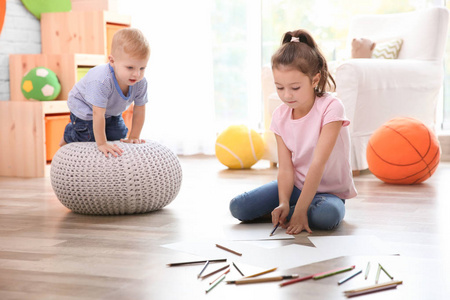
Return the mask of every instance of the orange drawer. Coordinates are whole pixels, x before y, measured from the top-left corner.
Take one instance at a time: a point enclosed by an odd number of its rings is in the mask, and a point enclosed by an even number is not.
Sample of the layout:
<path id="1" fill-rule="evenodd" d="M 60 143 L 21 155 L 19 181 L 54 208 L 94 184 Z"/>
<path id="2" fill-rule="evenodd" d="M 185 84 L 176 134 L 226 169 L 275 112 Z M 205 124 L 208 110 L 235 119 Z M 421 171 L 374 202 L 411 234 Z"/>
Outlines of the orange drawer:
<path id="1" fill-rule="evenodd" d="M 111 53 L 111 47 L 113 35 L 119 30 L 125 28 L 129 27 L 129 25 L 116 24 L 112 23 L 107 23 L 106 26 L 107 47 L 107 55 L 110 55 Z"/>
<path id="2" fill-rule="evenodd" d="M 59 146 L 60 141 L 63 136 L 65 127 L 70 121 L 70 114 L 62 114 L 58 115 L 45 115 L 45 130 L 46 152 L 46 158 L 47 162 L 52 160 L 54 155 L 60 147 Z"/>

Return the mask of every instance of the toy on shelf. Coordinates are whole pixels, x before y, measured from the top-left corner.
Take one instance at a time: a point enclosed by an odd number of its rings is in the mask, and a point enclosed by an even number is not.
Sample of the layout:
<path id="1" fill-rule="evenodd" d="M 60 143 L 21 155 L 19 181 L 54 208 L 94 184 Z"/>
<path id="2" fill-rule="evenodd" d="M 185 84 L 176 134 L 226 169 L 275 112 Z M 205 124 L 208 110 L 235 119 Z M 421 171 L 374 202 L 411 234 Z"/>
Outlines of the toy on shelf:
<path id="1" fill-rule="evenodd" d="M 41 13 L 54 12 L 64 12 L 71 11 L 72 7 L 71 0 L 21 0 L 26 9 L 38 19 L 41 20 Z"/>
<path id="2" fill-rule="evenodd" d="M 27 72 L 22 79 L 21 85 L 21 89 L 24 96 L 28 99 L 32 99 L 42 101 L 47 101 L 56 99 L 60 93 L 61 89 L 61 85 L 58 78 L 55 73 L 51 70 L 47 68 L 43 67 L 36 67 Z"/>

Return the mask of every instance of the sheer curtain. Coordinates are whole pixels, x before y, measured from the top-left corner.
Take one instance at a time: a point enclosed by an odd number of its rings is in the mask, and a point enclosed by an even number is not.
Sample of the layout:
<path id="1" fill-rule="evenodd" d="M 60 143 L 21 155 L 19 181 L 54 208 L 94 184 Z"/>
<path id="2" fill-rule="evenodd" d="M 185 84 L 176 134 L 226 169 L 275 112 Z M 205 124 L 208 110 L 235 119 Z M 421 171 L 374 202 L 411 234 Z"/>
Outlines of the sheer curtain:
<path id="1" fill-rule="evenodd" d="M 149 83 L 149 102 L 146 107 L 146 119 L 141 138 L 155 140 L 168 147 L 178 154 L 184 155 L 199 154 L 213 154 L 215 141 L 214 109 L 213 65 L 212 46 L 211 41 L 212 36 L 209 0 L 169 0 L 161 1 L 119 0 L 119 13 L 132 16 L 132 27 L 140 28 L 146 36 L 151 46 L 151 55 L 146 73 L 146 77 Z"/>

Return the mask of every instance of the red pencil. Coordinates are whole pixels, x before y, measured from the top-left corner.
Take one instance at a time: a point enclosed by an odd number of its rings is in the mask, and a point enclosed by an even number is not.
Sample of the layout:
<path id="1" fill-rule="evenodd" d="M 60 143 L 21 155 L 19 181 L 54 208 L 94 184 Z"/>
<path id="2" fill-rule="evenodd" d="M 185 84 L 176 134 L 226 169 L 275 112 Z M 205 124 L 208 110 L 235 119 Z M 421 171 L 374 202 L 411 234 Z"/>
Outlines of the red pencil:
<path id="1" fill-rule="evenodd" d="M 280 283 L 280 287 L 281 287 L 298 282 L 304 281 L 305 280 L 312 279 L 314 275 L 310 275 L 303 277 L 294 279 Z"/>

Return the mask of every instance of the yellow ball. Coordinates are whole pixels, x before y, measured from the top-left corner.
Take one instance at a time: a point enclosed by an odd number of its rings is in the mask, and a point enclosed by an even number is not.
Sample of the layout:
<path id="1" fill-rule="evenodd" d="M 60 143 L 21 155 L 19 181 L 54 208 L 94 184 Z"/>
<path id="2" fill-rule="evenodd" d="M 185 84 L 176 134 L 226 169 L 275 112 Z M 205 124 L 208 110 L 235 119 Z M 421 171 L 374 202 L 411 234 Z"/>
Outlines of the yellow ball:
<path id="1" fill-rule="evenodd" d="M 244 169 L 249 168 L 257 162 L 264 154 L 264 143 L 262 137 L 254 130 L 250 129 L 244 125 L 231 125 L 217 137 L 215 148 L 216 156 L 220 162 L 231 169 Z"/>

